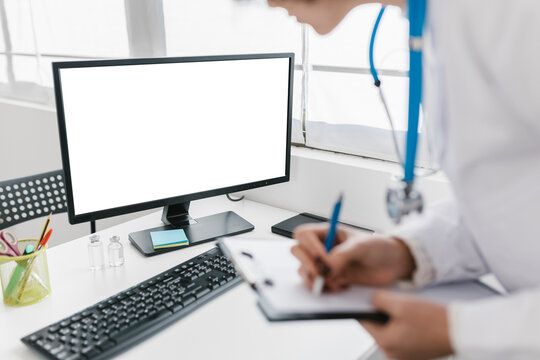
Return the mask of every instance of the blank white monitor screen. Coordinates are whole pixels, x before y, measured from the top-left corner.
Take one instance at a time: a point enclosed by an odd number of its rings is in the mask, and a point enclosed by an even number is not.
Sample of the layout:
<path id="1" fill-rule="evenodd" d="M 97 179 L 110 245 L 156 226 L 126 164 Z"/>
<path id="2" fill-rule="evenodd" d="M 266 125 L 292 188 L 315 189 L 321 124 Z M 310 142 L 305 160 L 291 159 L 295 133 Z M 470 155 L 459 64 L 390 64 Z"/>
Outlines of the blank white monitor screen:
<path id="1" fill-rule="evenodd" d="M 59 70 L 75 216 L 136 204 L 282 177 L 286 175 L 290 58 L 275 58 L 144 64 L 65 68 Z"/>

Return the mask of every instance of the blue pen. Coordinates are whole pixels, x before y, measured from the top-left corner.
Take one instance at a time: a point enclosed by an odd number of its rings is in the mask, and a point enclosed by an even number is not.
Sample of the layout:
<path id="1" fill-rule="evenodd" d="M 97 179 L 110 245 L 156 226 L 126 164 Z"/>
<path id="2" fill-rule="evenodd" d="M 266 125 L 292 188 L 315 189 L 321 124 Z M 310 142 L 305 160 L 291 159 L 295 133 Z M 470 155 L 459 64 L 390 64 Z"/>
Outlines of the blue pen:
<path id="1" fill-rule="evenodd" d="M 325 245 L 327 253 L 328 252 L 330 252 L 333 246 L 335 238 L 336 230 L 338 222 L 339 215 L 343 198 L 343 194 L 340 194 L 339 198 L 334 207 L 333 213 L 331 218 L 329 231 L 325 240 Z"/>
<path id="2" fill-rule="evenodd" d="M 330 252 L 334 244 L 339 215 L 341 208 L 343 197 L 341 193 L 335 205 L 330 222 L 330 227 L 327 236 L 325 240 L 325 247 L 327 252 Z M 316 278 L 314 282 L 312 290 L 314 295 L 320 295 L 324 286 L 324 277 L 319 274 Z"/>

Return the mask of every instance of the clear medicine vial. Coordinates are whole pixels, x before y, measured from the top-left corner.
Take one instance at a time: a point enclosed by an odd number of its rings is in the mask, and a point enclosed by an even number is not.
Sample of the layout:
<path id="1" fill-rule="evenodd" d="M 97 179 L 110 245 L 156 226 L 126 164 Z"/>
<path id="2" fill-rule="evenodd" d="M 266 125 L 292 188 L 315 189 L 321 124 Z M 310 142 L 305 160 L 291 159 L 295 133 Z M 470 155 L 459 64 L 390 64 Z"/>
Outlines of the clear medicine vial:
<path id="1" fill-rule="evenodd" d="M 120 236 L 113 236 L 110 238 L 110 242 L 108 246 L 109 264 L 112 267 L 117 267 L 123 265 L 125 260 L 124 257 L 123 246 L 120 242 Z"/>
<path id="2" fill-rule="evenodd" d="M 100 239 L 100 235 L 94 234 L 90 236 L 88 246 L 89 263 L 90 269 L 94 270 L 98 270 L 104 268 L 104 262 L 103 245 Z"/>

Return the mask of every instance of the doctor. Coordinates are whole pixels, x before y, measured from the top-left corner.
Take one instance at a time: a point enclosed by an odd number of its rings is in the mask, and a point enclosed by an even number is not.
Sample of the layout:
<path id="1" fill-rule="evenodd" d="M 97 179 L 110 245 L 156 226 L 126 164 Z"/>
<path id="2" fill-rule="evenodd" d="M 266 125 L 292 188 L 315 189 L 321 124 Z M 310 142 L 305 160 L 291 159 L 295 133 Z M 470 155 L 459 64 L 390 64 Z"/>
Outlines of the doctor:
<path id="1" fill-rule="evenodd" d="M 426 359 L 454 354 L 467 359 L 540 359 L 540 41 L 540 0 L 429 0 L 424 55 L 424 101 L 427 121 L 432 122 L 437 130 L 442 165 L 453 187 L 456 200 L 428 208 L 423 215 L 392 231 L 390 235 L 367 237 L 342 229 L 338 232 L 336 247 L 327 255 L 321 246 L 327 229 L 319 227 L 305 227 L 295 233 L 298 242 L 292 253 L 302 262 L 299 272 L 309 288 L 318 272 L 314 261 L 319 258 L 328 268 L 326 284 L 330 290 L 338 290 L 351 284 L 384 285 L 406 280 L 416 286 L 477 278 L 489 272 L 494 273 L 509 292 L 507 297 L 468 303 L 454 303 L 446 307 L 385 291 L 376 292 L 372 300 L 376 307 L 390 314 L 391 320 L 385 325 L 363 323 L 387 356 L 393 359 Z M 310 24 L 318 33 L 325 34 L 333 30 L 352 8 L 369 1 L 361 0 L 268 0 L 270 5 L 284 7 L 301 22 Z M 382 1 L 387 5 L 407 6 L 405 0 Z"/>

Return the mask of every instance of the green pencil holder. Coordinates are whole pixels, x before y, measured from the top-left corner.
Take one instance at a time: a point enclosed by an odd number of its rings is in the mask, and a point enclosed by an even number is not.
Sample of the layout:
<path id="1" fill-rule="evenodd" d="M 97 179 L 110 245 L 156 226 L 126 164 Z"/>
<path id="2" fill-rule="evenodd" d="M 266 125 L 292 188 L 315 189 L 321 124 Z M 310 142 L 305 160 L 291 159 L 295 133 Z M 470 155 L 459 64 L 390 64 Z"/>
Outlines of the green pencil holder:
<path id="1" fill-rule="evenodd" d="M 48 296 L 51 290 L 46 253 L 47 245 L 41 249 L 30 254 L 17 257 L 4 256 L 0 256 L 0 278 L 4 303 L 9 306 L 22 306 L 36 303 Z M 28 239 L 24 240 L 19 240 L 19 248 L 22 252 L 27 245 L 37 245 L 38 240 L 34 239 Z"/>

